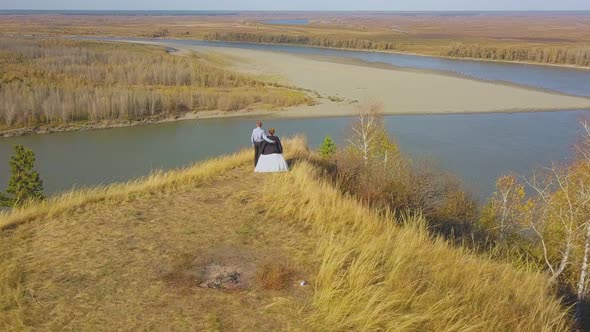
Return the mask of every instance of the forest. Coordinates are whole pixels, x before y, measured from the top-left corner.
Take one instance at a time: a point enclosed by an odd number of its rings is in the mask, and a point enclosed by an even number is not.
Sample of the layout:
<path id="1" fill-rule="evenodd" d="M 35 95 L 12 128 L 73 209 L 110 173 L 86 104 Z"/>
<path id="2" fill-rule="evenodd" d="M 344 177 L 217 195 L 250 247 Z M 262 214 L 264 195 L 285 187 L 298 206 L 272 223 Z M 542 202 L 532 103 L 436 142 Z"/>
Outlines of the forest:
<path id="1" fill-rule="evenodd" d="M 355 38 L 351 39 L 304 35 L 265 34 L 236 32 L 212 32 L 204 35 L 204 40 L 219 41 L 226 41 L 249 42 L 275 44 L 290 44 L 337 48 L 354 49 L 379 50 L 395 50 L 397 47 L 395 43 L 387 41 L 372 40 Z"/>
<path id="2" fill-rule="evenodd" d="M 459 42 L 454 42 L 440 51 L 440 55 L 445 56 L 463 58 L 474 58 L 490 60 L 515 61 L 565 65 L 590 66 L 590 47 L 577 46 L 573 47 L 539 47 L 493 46 L 484 46 L 477 44 L 470 44 Z M 380 39 L 365 39 L 359 38 L 349 39 L 338 37 L 326 36 L 273 34 L 234 32 L 212 32 L 204 35 L 205 40 L 264 43 L 273 44 L 288 44 L 349 49 L 407 51 L 407 42 L 400 39 L 397 43 L 394 36 L 386 40 Z"/>
<path id="3" fill-rule="evenodd" d="M 300 91 L 271 85 L 217 66 L 197 56 L 178 56 L 170 54 L 163 48 L 129 44 L 49 39 L 15 39 L 5 38 L 0 41 L 0 128 L 29 127 L 41 125 L 54 125 L 81 122 L 97 122 L 109 120 L 139 120 L 147 118 L 158 118 L 173 117 L 184 113 L 205 110 L 233 111 L 256 105 L 264 105 L 268 107 L 297 105 L 308 101 L 307 95 Z"/>
<path id="4" fill-rule="evenodd" d="M 531 62 L 538 63 L 583 66 L 590 66 L 590 47 L 530 47 L 526 48 L 520 47 L 504 47 L 484 46 L 477 44 L 470 45 L 458 42 L 455 42 L 441 52 L 441 55 L 446 56 L 464 58 L 474 58 L 492 60 Z"/>

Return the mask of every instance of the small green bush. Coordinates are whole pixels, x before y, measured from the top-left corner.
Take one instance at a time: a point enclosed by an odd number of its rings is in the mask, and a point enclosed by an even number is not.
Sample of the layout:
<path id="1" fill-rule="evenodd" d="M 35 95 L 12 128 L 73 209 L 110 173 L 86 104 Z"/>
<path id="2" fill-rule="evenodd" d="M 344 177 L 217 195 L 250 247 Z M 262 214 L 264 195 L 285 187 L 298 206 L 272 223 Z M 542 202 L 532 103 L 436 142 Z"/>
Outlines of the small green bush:
<path id="1" fill-rule="evenodd" d="M 322 158 L 327 158 L 325 159 L 332 157 L 336 152 L 337 147 L 334 141 L 331 137 L 332 136 L 326 136 L 322 144 L 319 149 L 319 153 Z"/>

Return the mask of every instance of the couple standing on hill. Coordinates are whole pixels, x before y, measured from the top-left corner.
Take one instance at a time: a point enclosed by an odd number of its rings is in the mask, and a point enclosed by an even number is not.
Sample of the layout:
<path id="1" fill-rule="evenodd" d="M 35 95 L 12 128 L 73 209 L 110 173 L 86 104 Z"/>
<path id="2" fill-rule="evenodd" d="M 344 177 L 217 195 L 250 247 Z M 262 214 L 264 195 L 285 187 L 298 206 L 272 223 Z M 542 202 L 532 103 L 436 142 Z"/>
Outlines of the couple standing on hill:
<path id="1" fill-rule="evenodd" d="M 255 156 L 254 155 L 255 172 L 283 172 L 288 171 L 288 166 L 282 155 L 283 151 L 282 145 L 280 139 L 275 134 L 275 129 L 270 127 L 268 136 L 262 128 L 262 122 L 258 120 L 256 128 L 252 131 L 251 142 L 254 148 Z"/>

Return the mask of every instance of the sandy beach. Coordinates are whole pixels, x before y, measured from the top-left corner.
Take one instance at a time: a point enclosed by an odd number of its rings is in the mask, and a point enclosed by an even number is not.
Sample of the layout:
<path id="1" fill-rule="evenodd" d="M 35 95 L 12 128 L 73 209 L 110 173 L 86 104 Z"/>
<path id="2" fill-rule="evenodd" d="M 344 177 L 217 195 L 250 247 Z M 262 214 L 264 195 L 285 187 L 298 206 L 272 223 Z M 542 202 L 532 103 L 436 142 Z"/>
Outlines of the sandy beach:
<path id="1" fill-rule="evenodd" d="M 175 48 L 184 53 L 188 51 L 211 52 L 229 59 L 233 69 L 280 83 L 310 90 L 320 95 L 317 105 L 292 107 L 271 114 L 284 117 L 317 117 L 344 116 L 354 114 L 357 105 L 364 103 L 382 103 L 385 114 L 431 114 L 513 112 L 585 109 L 590 109 L 590 98 L 578 97 L 501 83 L 487 82 L 433 72 L 398 69 L 384 65 L 374 65 L 357 62 L 332 61 L 328 58 L 318 58 L 276 52 L 204 46 L 197 46 L 159 43 L 164 46 Z"/>

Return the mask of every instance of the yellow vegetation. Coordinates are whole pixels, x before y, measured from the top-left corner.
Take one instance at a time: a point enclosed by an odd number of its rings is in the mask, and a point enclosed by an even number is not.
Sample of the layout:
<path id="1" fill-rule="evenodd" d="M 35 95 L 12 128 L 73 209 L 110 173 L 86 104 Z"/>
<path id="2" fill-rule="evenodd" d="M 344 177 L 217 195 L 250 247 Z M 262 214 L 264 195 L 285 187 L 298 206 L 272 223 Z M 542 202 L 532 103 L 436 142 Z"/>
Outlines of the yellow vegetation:
<path id="1" fill-rule="evenodd" d="M 510 265 L 497 263 L 471 255 L 460 249 L 451 248 L 444 240 L 430 238 L 420 215 L 410 215 L 399 221 L 390 216 L 379 216 L 354 200 L 344 197 L 327 183 L 320 180 L 310 165 L 303 163 L 286 176 L 273 178 L 267 185 L 268 203 L 273 205 L 269 213 L 278 217 L 281 223 L 304 225 L 320 236 L 317 248 L 321 264 L 314 281 L 316 288 L 312 302 L 314 309 L 309 322 L 319 330 L 344 330 L 479 331 L 568 331 L 568 320 L 558 300 L 552 298 L 549 284 L 542 274 L 516 270 Z"/>
<path id="2" fill-rule="evenodd" d="M 0 126 L 13 127 L 46 124 L 52 125 L 76 122 L 98 122 L 110 120 L 137 120 L 170 117 L 189 112 L 205 110 L 233 111 L 253 106 L 290 106 L 307 102 L 307 96 L 301 91 L 273 86 L 253 78 L 224 69 L 219 60 L 209 61 L 209 56 L 175 56 L 167 53 L 165 49 L 160 47 L 119 43 L 92 42 L 68 40 L 19 39 L 1 38 L 0 46 Z"/>
<path id="3" fill-rule="evenodd" d="M 251 151 L 202 163 L 187 169 L 158 174 L 143 180 L 73 193 L 0 216 L 3 231 L 0 240 L 0 328 L 79 329 L 159 329 L 352 330 L 555 331 L 567 331 L 570 322 L 543 275 L 474 256 L 429 236 L 420 215 L 409 215 L 403 220 L 378 214 L 352 198 L 346 197 L 324 180 L 301 139 L 284 143 L 293 167 L 291 172 L 278 175 L 253 174 L 250 165 Z M 229 292 L 199 288 L 191 276 L 196 264 L 218 259 L 220 255 L 240 257 L 276 280 L 309 280 L 310 286 L 302 287 L 288 281 L 285 289 L 273 291 L 274 283 L 253 285 L 247 290 Z M 281 263 L 282 267 L 269 267 L 268 262 Z"/>
<path id="4" fill-rule="evenodd" d="M 334 13 L 324 12 L 292 13 L 268 13 L 243 12 L 233 14 L 209 16 L 135 16 L 117 15 L 113 16 L 95 15 L 1 15 L 0 20 L 0 34 L 10 35 L 97 36 L 196 39 L 208 39 L 309 45 L 325 47 L 350 48 L 408 52 L 438 56 L 442 55 L 513 61 L 529 61 L 545 63 L 588 66 L 588 50 L 590 43 L 590 36 L 585 28 L 590 24 L 590 16 L 582 12 L 578 13 L 568 12 L 482 14 L 478 13 L 376 13 L 368 12 Z M 280 19 L 300 19 L 309 18 L 309 25 L 282 25 L 266 24 L 265 20 Z"/>

